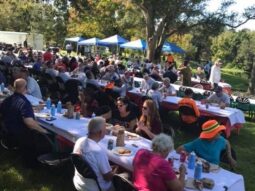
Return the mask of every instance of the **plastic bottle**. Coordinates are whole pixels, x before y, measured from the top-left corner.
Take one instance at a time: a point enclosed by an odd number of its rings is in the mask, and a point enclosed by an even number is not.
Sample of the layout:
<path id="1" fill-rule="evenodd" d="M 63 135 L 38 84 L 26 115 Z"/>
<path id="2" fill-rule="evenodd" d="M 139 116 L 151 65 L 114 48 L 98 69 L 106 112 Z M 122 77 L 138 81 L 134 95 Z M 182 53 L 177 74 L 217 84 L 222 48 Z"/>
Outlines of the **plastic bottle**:
<path id="1" fill-rule="evenodd" d="M 50 98 L 47 98 L 46 103 L 46 105 L 47 109 L 51 109 L 51 102 Z"/>
<path id="2" fill-rule="evenodd" d="M 55 116 L 55 111 L 56 109 L 54 104 L 52 104 L 51 109 L 51 116 Z"/>
<path id="3" fill-rule="evenodd" d="M 5 85 L 2 81 L 1 86 L 1 90 L 3 93 L 5 86 Z"/>
<path id="4" fill-rule="evenodd" d="M 193 152 L 191 152 L 188 159 L 188 168 L 190 169 L 194 169 L 195 168 L 196 154 Z"/>
<path id="5" fill-rule="evenodd" d="M 202 177 L 202 162 L 200 161 L 198 161 L 195 168 L 194 175 L 194 179 L 196 180 L 200 180 Z"/>
<path id="6" fill-rule="evenodd" d="M 61 101 L 58 101 L 57 106 L 57 113 L 61 113 L 62 109 L 62 105 Z"/>
<path id="7" fill-rule="evenodd" d="M 96 114 L 93 112 L 91 117 L 93 118 L 96 117 Z"/>

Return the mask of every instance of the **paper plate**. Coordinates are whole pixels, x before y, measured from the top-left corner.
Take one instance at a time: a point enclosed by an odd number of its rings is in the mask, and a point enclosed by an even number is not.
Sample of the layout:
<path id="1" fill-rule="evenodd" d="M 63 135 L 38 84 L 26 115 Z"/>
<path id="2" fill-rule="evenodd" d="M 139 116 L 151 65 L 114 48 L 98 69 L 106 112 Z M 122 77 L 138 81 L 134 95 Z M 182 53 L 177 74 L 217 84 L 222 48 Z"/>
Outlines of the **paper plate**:
<path id="1" fill-rule="evenodd" d="M 131 149 L 124 147 L 116 147 L 111 151 L 115 154 L 121 156 L 129 156 L 133 155 L 133 151 Z"/>

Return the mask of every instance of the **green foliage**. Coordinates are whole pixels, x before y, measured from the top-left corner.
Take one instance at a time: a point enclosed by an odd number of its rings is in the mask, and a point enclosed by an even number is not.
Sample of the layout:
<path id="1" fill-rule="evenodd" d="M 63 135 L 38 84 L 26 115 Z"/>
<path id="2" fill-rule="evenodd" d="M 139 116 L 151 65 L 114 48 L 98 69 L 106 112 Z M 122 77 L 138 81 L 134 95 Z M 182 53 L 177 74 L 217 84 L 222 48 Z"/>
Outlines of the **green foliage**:
<path id="1" fill-rule="evenodd" d="M 50 4 L 38 2 L 31 0 L 22 0 L 18 1 L 14 0 L 4 0 L 6 1 L 1 1 L 0 5 L 0 18 L 1 16 L 0 25 L 0 30 L 6 31 L 29 32 L 37 32 L 43 34 L 46 42 L 50 42 L 59 43 L 63 40 L 59 37 L 65 37 L 65 25 L 62 20 L 63 16 L 60 11 L 56 9 Z"/>

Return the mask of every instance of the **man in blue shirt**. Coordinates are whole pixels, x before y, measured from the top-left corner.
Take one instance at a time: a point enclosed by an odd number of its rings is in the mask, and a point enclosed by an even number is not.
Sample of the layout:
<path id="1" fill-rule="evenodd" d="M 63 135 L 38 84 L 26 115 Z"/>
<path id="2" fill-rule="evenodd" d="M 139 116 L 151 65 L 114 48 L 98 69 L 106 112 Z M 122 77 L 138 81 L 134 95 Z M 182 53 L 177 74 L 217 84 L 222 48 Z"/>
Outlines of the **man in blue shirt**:
<path id="1" fill-rule="evenodd" d="M 220 135 L 221 130 L 225 130 L 225 126 L 221 125 L 220 126 L 216 120 L 210 120 L 206 122 L 205 122 L 202 127 L 202 131 L 199 138 L 196 139 L 177 148 L 177 153 L 181 153 L 179 152 L 184 151 L 190 153 L 193 151 L 195 152 L 197 156 L 202 158 L 213 164 L 219 164 L 220 162 L 220 155 L 222 150 L 226 149 L 227 154 L 229 162 L 232 167 L 236 165 L 236 161 L 232 158 L 231 151 L 231 147 L 229 142 L 221 136 Z"/>
<path id="2" fill-rule="evenodd" d="M 0 107 L 0 112 L 2 116 L 3 120 L 3 124 L 6 131 L 5 137 L 4 138 L 6 143 L 10 146 L 14 147 L 18 147 L 21 151 L 24 161 L 29 161 L 31 156 L 31 152 L 35 152 L 34 134 L 34 130 L 38 131 L 42 133 L 47 133 L 47 131 L 41 127 L 34 119 L 34 115 L 32 107 L 30 103 L 25 96 L 27 83 L 26 80 L 20 78 L 14 81 L 14 94 L 6 98 L 3 102 Z"/>

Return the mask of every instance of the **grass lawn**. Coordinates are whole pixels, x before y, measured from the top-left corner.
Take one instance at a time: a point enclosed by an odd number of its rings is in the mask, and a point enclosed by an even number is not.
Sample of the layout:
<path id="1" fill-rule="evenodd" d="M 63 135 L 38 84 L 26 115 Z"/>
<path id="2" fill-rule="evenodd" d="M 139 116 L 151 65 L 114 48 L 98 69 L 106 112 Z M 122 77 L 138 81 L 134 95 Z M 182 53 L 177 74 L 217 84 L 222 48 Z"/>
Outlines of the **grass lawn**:
<path id="1" fill-rule="evenodd" d="M 70 164 L 62 167 L 53 169 L 48 167 L 40 167 L 37 169 L 32 170 L 28 169 L 24 169 L 21 165 L 21 161 L 17 153 L 11 151 L 7 151 L 0 147 L 0 190 L 7 191 L 24 191 L 22 190 L 31 191 L 70 191 L 74 190 L 72 183 L 73 170 Z M 255 165 L 255 153 L 253 148 L 255 148 L 255 123 L 247 122 L 241 130 L 239 135 L 232 133 L 230 140 L 232 146 L 237 153 L 238 161 L 238 166 L 236 169 L 236 173 L 240 173 L 244 176 L 246 191 L 254 191 L 255 189 L 254 181 Z M 176 131 L 175 140 L 175 145 L 176 147 L 182 144 L 195 138 L 180 131 Z"/>
<path id="2" fill-rule="evenodd" d="M 32 170 L 28 169 L 24 169 L 21 164 L 21 160 L 18 154 L 12 151 L 6 151 L 0 145 L 0 190 L 7 191 L 70 191 L 74 190 L 72 182 L 73 170 L 71 164 L 61 167 L 57 169 L 53 169 L 48 167 L 40 167 L 37 169 Z M 237 153 L 238 165 L 236 172 L 241 174 L 244 176 L 246 191 L 254 191 L 255 189 L 254 179 L 255 169 L 255 154 L 254 150 L 255 146 L 255 122 L 247 122 L 241 130 L 239 135 L 232 133 L 230 140 L 231 144 Z M 231 84 L 234 90 L 242 91 L 246 91 L 247 87 L 247 78 L 244 77 L 244 75 L 232 73 L 227 70 L 227 74 L 223 69 L 223 78 L 226 82 Z M 195 138 L 182 132 L 177 131 L 175 137 L 175 145 L 176 147 L 182 144 Z"/>

